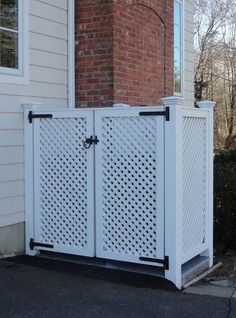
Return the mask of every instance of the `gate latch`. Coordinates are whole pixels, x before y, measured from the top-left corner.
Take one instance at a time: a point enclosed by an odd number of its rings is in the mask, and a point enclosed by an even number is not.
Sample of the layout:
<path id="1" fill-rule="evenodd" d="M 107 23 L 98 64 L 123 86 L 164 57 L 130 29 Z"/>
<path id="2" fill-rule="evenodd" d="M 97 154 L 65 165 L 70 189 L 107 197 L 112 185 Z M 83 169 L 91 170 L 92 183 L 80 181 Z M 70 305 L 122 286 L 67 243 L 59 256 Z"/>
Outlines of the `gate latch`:
<path id="1" fill-rule="evenodd" d="M 85 149 L 89 149 L 92 144 L 95 144 L 96 145 L 99 141 L 96 135 L 94 136 L 96 137 L 90 136 L 90 138 L 86 138 L 86 139 L 83 144 Z"/>

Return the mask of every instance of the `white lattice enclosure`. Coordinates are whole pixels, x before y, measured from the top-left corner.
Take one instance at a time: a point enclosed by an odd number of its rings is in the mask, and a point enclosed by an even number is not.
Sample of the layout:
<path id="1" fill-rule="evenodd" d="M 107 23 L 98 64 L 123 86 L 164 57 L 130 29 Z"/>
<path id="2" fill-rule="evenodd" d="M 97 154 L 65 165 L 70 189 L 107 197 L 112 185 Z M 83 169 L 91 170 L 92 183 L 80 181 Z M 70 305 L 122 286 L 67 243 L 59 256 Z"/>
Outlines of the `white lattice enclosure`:
<path id="1" fill-rule="evenodd" d="M 183 261 L 186 261 L 192 258 L 194 253 L 196 256 L 196 251 L 200 250 L 201 251 L 205 249 L 206 237 L 207 208 L 206 204 L 207 200 L 207 154 L 208 156 L 207 147 L 207 117 L 183 116 L 183 117 L 183 150 L 182 154 L 183 158 Z"/>
<path id="2" fill-rule="evenodd" d="M 96 149 L 96 189 L 97 247 L 97 256 L 119 260 L 127 260 L 140 263 L 140 257 L 164 259 L 164 211 L 163 206 L 164 202 L 164 141 L 163 137 L 164 129 L 164 121 L 162 117 L 152 116 L 140 116 L 138 110 L 133 109 L 122 114 L 119 110 L 110 112 L 104 111 L 97 112 L 95 129 L 99 136 L 100 141 Z"/>
<path id="3" fill-rule="evenodd" d="M 25 112 L 26 208 L 26 252 L 32 256 L 42 250 L 86 256 L 95 256 L 102 259 L 156 266 L 163 269 L 163 275 L 174 283 L 180 288 L 184 280 L 186 266 L 196 273 L 196 260 L 206 260 L 208 268 L 212 263 L 212 107 L 202 108 L 212 104 L 208 103 L 201 105 L 201 109 L 183 108 L 178 98 L 168 98 L 164 100 L 165 107 L 104 108 L 77 110 L 35 110 L 28 107 Z M 195 266 L 190 265 L 193 258 Z"/>
<path id="4" fill-rule="evenodd" d="M 93 152 L 89 149 L 85 149 L 83 143 L 87 135 L 93 134 L 93 122 L 92 113 L 86 114 L 77 113 L 75 117 L 69 117 L 65 114 L 57 112 L 53 114 L 53 118 L 34 119 L 34 160 L 35 166 L 34 170 L 35 220 L 35 240 L 38 242 L 53 245 L 55 251 L 75 254 L 79 253 L 83 255 L 94 255 L 94 235 L 93 226 L 94 222 L 93 207 L 89 204 L 91 195 L 93 195 L 93 165 L 91 168 L 93 157 Z"/>

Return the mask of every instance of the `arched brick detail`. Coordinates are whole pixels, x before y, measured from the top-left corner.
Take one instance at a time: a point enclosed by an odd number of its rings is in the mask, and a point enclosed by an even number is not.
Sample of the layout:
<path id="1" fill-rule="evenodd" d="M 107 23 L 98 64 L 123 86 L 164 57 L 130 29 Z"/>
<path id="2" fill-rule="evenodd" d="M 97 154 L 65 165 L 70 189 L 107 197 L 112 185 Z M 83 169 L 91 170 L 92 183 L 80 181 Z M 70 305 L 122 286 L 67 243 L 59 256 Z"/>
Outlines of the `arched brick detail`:
<path id="1" fill-rule="evenodd" d="M 167 5 L 167 1 L 162 1 L 144 0 L 120 0 L 123 2 L 123 6 L 126 7 L 136 5 L 141 5 L 155 12 L 155 14 L 159 17 L 163 24 L 164 24 L 166 12 Z"/>
<path id="2" fill-rule="evenodd" d="M 113 43 L 114 73 L 114 96 L 115 102 L 122 102 L 134 105 L 147 105 L 160 103 L 160 98 L 165 95 L 165 85 L 164 81 L 165 73 L 164 67 L 165 61 L 164 52 L 165 54 L 165 31 L 163 23 L 155 11 L 146 6 L 138 4 L 132 4 L 125 7 L 122 7 L 118 15 L 114 18 L 114 39 Z"/>
<path id="3" fill-rule="evenodd" d="M 76 99 L 77 106 L 110 106 L 114 103 L 119 102 L 127 103 L 131 105 L 138 105 L 159 104 L 161 97 L 173 94 L 173 0 L 160 0 L 156 1 L 150 0 L 76 0 Z"/>

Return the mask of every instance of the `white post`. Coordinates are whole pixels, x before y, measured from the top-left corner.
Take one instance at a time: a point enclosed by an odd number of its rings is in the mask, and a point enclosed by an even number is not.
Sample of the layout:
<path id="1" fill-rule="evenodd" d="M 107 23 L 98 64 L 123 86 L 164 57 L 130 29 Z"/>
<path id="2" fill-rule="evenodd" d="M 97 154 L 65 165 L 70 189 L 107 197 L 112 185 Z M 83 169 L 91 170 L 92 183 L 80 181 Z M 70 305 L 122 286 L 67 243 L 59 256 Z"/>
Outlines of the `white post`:
<path id="1" fill-rule="evenodd" d="M 28 118 L 29 111 L 38 109 L 42 105 L 39 103 L 30 103 L 26 104 L 22 104 L 24 111 L 24 148 L 25 182 L 25 250 L 27 255 L 31 255 L 33 256 L 37 254 L 37 251 L 30 249 L 29 244 L 31 238 L 34 238 L 34 209 L 33 198 L 34 194 L 33 171 L 33 124 L 30 124 Z"/>
<path id="2" fill-rule="evenodd" d="M 202 101 L 197 103 L 198 107 L 203 109 L 207 109 L 208 111 L 208 117 L 207 115 L 208 121 L 207 144 L 208 148 L 207 155 L 208 161 L 208 165 L 207 169 L 208 173 L 207 177 L 208 183 L 207 195 L 207 199 L 208 225 L 207 231 L 208 249 L 203 253 L 200 255 L 209 257 L 209 267 L 213 267 L 213 130 L 214 132 L 213 124 L 214 126 L 213 119 L 213 111 L 215 104 L 215 102 L 209 101 Z"/>
<path id="3" fill-rule="evenodd" d="M 181 275 L 182 238 L 182 163 L 181 153 L 182 141 L 182 128 L 181 130 L 182 123 L 181 108 L 183 105 L 183 99 L 174 96 L 162 99 L 164 106 L 169 107 L 170 115 L 170 120 L 165 122 L 165 255 L 169 257 L 169 270 L 165 270 L 165 277 L 171 281 L 180 289 L 182 288 Z"/>

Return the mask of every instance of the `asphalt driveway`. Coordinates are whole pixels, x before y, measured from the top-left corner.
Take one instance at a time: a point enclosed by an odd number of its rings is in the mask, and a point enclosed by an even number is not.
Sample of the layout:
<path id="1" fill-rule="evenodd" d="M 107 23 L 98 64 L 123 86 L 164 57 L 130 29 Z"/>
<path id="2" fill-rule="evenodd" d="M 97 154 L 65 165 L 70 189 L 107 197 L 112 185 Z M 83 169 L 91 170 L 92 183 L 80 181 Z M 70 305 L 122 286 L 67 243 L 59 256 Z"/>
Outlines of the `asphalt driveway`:
<path id="1" fill-rule="evenodd" d="M 179 291 L 162 279 L 148 277 L 143 275 L 133 274 L 81 265 L 30 257 L 19 257 L 0 261 L 0 318 L 7 318 L 50 318 L 62 317 L 67 318 L 110 318 L 126 318 L 130 317 L 141 318 L 167 317 L 172 318 L 196 317 L 203 318 L 207 317 L 222 318 L 236 317 L 236 301 L 225 298 L 185 294 Z"/>

